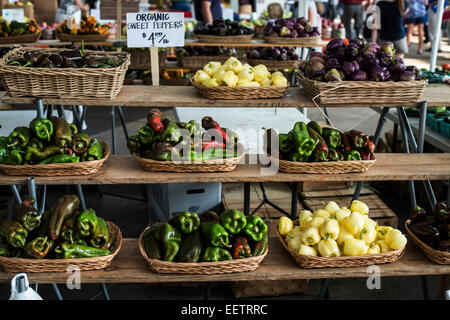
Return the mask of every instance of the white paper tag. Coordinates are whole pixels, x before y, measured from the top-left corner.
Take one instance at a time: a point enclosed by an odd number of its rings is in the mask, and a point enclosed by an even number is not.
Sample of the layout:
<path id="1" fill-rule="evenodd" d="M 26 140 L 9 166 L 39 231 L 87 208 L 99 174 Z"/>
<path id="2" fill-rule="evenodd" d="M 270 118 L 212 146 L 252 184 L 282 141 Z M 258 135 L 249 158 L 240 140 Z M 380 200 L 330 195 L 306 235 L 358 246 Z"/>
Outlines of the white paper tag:
<path id="1" fill-rule="evenodd" d="M 184 36 L 185 32 L 184 27 L 184 12 L 148 12 L 146 13 L 127 13 L 127 46 L 130 48 L 153 47 L 180 47 L 184 46 Z"/>
<path id="2" fill-rule="evenodd" d="M 25 22 L 24 8 L 16 8 L 14 9 L 3 9 L 2 11 L 2 15 L 4 19 L 10 23 L 11 21 L 15 20 L 18 22 Z"/>

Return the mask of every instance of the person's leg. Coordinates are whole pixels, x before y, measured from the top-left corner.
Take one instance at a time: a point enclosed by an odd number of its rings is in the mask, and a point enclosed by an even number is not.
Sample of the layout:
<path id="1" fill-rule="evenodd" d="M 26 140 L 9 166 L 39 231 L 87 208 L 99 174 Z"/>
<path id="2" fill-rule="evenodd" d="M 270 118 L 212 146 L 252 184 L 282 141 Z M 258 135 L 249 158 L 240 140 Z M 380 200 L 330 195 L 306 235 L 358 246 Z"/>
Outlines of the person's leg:
<path id="1" fill-rule="evenodd" d="M 342 18 L 343 23 L 345 28 L 346 34 L 346 38 L 351 39 L 352 37 L 352 30 L 351 26 L 352 14 L 352 6 L 350 5 L 344 5 L 344 12 Z"/>
<path id="2" fill-rule="evenodd" d="M 354 20 L 355 18 L 355 37 L 358 37 L 363 34 L 364 13 L 364 12 L 361 4 L 357 5 L 355 5 Z"/>
<path id="3" fill-rule="evenodd" d="M 407 45 L 410 46 L 413 33 L 414 28 L 414 24 L 408 23 L 407 28 Z"/>
<path id="4" fill-rule="evenodd" d="M 418 25 L 419 42 L 418 45 L 418 54 L 420 54 L 422 53 L 422 49 L 424 40 L 424 25 L 425 24 L 421 23 L 419 24 Z"/>

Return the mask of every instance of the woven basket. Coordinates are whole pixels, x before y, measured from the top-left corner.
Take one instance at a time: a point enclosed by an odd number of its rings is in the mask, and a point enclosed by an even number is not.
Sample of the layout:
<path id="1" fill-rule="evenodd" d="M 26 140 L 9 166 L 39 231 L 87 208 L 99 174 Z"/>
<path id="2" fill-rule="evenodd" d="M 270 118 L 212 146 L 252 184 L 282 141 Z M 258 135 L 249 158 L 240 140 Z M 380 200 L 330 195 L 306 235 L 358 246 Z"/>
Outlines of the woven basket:
<path id="1" fill-rule="evenodd" d="M 22 35 L 18 36 L 6 37 L 0 37 L 0 44 L 14 44 L 27 43 L 31 43 L 35 42 L 40 38 L 41 34 L 42 33 L 38 33 L 36 34 Z"/>
<path id="2" fill-rule="evenodd" d="M 133 70 L 150 69 L 151 69 L 151 54 L 149 50 L 131 50 L 129 51 L 130 55 L 130 61 L 129 69 Z M 158 51 L 158 56 L 159 67 L 162 68 L 164 67 L 167 54 L 166 51 L 161 51 L 163 52 Z"/>
<path id="3" fill-rule="evenodd" d="M 416 245 L 420 247 L 424 254 L 433 262 L 437 264 L 441 264 L 446 265 L 450 264 L 450 252 L 446 252 L 435 249 L 432 248 L 419 239 L 410 229 L 409 227 L 410 223 L 410 219 L 405 222 L 405 228 L 408 234 L 412 239 Z"/>
<path id="4" fill-rule="evenodd" d="M 88 175 L 96 173 L 110 155 L 110 147 L 103 141 L 98 141 L 101 143 L 103 150 L 103 158 L 99 160 L 89 161 L 83 161 L 76 163 L 63 163 L 47 164 L 25 165 L 10 165 L 0 164 L 0 169 L 5 175 L 20 176 L 45 176 L 49 177 L 54 176 L 67 176 Z"/>
<path id="5" fill-rule="evenodd" d="M 32 96 L 33 97 L 52 97 L 68 99 L 71 98 L 114 99 L 122 88 L 125 76 L 130 60 L 130 55 L 125 52 L 103 52 L 91 51 L 85 50 L 95 55 L 106 56 L 112 58 L 124 58 L 124 63 L 118 67 L 106 69 L 102 68 L 33 68 L 14 66 L 8 65 L 8 62 L 23 57 L 24 53 L 35 50 L 53 52 L 58 52 L 58 49 L 17 48 L 8 52 L 4 57 L 0 59 L 0 74 L 4 86 L 8 92 L 12 97 Z"/>
<path id="6" fill-rule="evenodd" d="M 317 46 L 319 46 L 319 41 L 320 43 L 321 36 L 309 37 L 305 37 L 291 38 L 287 37 L 271 36 L 264 36 L 264 41 L 268 43 L 286 44 L 299 45 L 311 45 L 312 47 Z"/>
<path id="7" fill-rule="evenodd" d="M 194 82 L 192 76 L 191 80 L 191 84 L 199 91 L 201 95 L 208 99 L 233 100 L 267 99 L 270 98 L 282 98 L 289 86 L 289 84 L 285 86 L 245 87 L 232 87 L 224 86 L 210 87 L 204 86 Z"/>
<path id="8" fill-rule="evenodd" d="M 188 163 L 168 161 L 159 161 L 140 157 L 136 154 L 133 154 L 135 158 L 146 171 L 155 172 L 177 172 L 181 173 L 204 172 L 226 172 L 233 171 L 244 156 L 246 151 L 241 143 L 239 146 L 239 151 L 240 155 L 238 157 L 222 159 L 210 160 L 205 161 L 201 163 Z"/>
<path id="9" fill-rule="evenodd" d="M 376 160 L 347 161 L 338 161 L 316 162 L 297 162 L 293 161 L 281 160 L 271 157 L 270 156 L 271 161 L 272 161 L 276 164 L 278 161 L 279 171 L 287 173 L 301 173 L 324 174 L 358 173 L 363 173 L 367 171 L 374 163 L 375 165 Z"/>
<path id="10" fill-rule="evenodd" d="M 389 103 L 408 103 L 420 101 L 426 85 L 428 80 L 402 81 L 395 82 L 393 81 L 380 82 L 372 81 L 353 81 L 331 82 L 322 82 L 309 79 L 299 72 L 298 79 L 308 95 L 312 97 L 322 94 L 315 100 L 319 103 L 324 104 L 336 104 L 349 103 L 354 104 L 358 103 L 365 104 L 374 103 L 378 104 Z"/>
<path id="11" fill-rule="evenodd" d="M 73 35 L 61 33 L 56 33 L 56 38 L 63 42 L 83 42 L 81 41 L 88 42 L 102 42 L 106 40 L 109 36 L 111 34 L 107 33 L 102 35 L 95 34 L 83 35 Z"/>
<path id="12" fill-rule="evenodd" d="M 406 247 L 402 249 L 378 254 L 359 256 L 324 257 L 302 255 L 288 247 L 283 238 L 277 230 L 276 232 L 279 240 L 295 261 L 300 268 L 335 268 L 352 267 L 390 263 L 399 259 L 405 251 Z M 298 226 L 298 223 L 294 224 Z"/>
<path id="13" fill-rule="evenodd" d="M 111 254 L 107 256 L 88 258 L 64 259 L 45 259 L 17 258 L 0 257 L 0 265 L 5 272 L 15 273 L 26 272 L 32 273 L 39 272 L 66 272 L 69 267 L 73 265 L 77 265 L 81 271 L 96 270 L 103 269 L 109 266 L 111 262 L 120 250 L 122 243 L 122 235 L 120 230 L 116 225 L 109 221 L 106 222 L 110 235 L 114 235 L 114 240 L 110 248 Z"/>
<path id="14" fill-rule="evenodd" d="M 185 68 L 194 69 L 196 70 L 201 69 L 208 63 L 212 61 L 220 62 L 222 64 L 231 56 L 180 56 L 179 59 L 181 66 Z M 245 58 L 241 58 L 238 60 L 243 63 L 247 62 Z"/>
<path id="15" fill-rule="evenodd" d="M 145 251 L 143 243 L 143 238 L 149 227 L 147 227 L 141 234 L 139 238 L 139 248 L 142 256 L 148 263 L 151 271 L 155 273 L 172 274 L 195 274 L 202 275 L 221 274 L 246 272 L 253 271 L 258 268 L 260 264 L 266 256 L 268 252 L 268 248 L 263 255 L 255 257 L 240 259 L 215 262 L 202 262 L 194 263 L 170 262 L 149 258 Z"/>
<path id="16" fill-rule="evenodd" d="M 300 60 L 296 60 L 278 61 L 273 60 L 250 59 L 246 60 L 250 65 L 255 66 L 259 64 L 261 64 L 265 65 L 268 69 L 272 70 L 277 69 L 297 69 L 300 64 Z"/>
<path id="17" fill-rule="evenodd" d="M 249 35 L 226 36 L 205 35 L 201 35 L 199 34 L 194 36 L 200 41 L 198 42 L 211 43 L 245 43 L 250 42 L 253 38 L 253 34 Z"/>

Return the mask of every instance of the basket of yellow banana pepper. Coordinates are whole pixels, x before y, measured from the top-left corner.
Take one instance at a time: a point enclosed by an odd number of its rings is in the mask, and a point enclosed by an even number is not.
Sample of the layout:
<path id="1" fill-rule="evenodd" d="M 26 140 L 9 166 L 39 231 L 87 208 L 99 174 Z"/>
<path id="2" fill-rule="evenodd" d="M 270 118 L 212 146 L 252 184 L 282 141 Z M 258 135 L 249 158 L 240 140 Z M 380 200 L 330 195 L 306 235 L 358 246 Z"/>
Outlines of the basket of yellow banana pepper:
<path id="1" fill-rule="evenodd" d="M 400 230 L 387 226 L 379 226 L 376 221 L 369 218 L 369 209 L 366 204 L 355 199 L 349 208 L 344 207 L 340 208 L 335 201 L 330 201 L 324 208 L 313 211 L 305 210 L 300 211 L 298 220 L 294 221 L 286 217 L 279 218 L 277 234 L 280 241 L 301 268 L 351 267 L 394 262 L 402 256 L 405 250 L 407 240 Z"/>
<path id="2" fill-rule="evenodd" d="M 0 44 L 15 43 L 29 43 L 34 42 L 38 40 L 41 34 L 41 30 L 35 19 L 30 19 L 26 22 L 19 22 L 15 20 L 9 22 L 1 17 L 0 18 Z"/>
<path id="3" fill-rule="evenodd" d="M 109 27 L 106 25 L 100 25 L 95 18 L 95 17 L 84 14 L 81 20 L 79 26 L 72 17 L 71 21 L 65 20 L 56 27 L 55 31 L 56 37 L 61 41 L 65 41 L 76 42 L 80 41 L 89 42 L 95 42 L 102 41 L 106 40 L 109 36 Z"/>

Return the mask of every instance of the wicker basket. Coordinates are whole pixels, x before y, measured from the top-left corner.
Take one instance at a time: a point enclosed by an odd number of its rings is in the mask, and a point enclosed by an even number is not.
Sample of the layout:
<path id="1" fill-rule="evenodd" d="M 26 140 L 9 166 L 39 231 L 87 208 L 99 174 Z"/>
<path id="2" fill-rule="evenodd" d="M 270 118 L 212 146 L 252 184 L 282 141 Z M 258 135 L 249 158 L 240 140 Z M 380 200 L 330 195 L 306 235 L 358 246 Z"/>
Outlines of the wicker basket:
<path id="1" fill-rule="evenodd" d="M 120 250 L 122 243 L 122 235 L 120 230 L 116 225 L 109 221 L 106 222 L 110 234 L 115 238 L 110 248 L 111 254 L 107 256 L 88 258 L 64 259 L 44 259 L 16 258 L 0 257 L 0 265 L 5 272 L 17 273 L 24 272 L 32 273 L 39 272 L 67 272 L 67 268 L 73 265 L 77 265 L 81 271 L 96 270 L 103 269 L 109 266 L 111 262 Z"/>
<path id="2" fill-rule="evenodd" d="M 212 61 L 220 62 L 222 64 L 231 56 L 182 56 L 178 58 L 182 67 L 191 69 L 195 70 L 202 69 L 208 63 Z M 245 58 L 239 58 L 239 60 L 243 63 L 247 62 Z"/>
<path id="3" fill-rule="evenodd" d="M 200 41 L 198 42 L 211 43 L 245 43 L 250 42 L 253 38 L 253 34 L 249 35 L 226 36 L 205 35 L 201 35 L 199 34 L 194 36 Z"/>
<path id="4" fill-rule="evenodd" d="M 259 64 L 261 64 L 265 65 L 268 69 L 272 70 L 289 69 L 296 69 L 300 66 L 300 62 L 301 61 L 297 60 L 277 61 L 273 60 L 250 59 L 246 60 L 250 65 L 255 66 Z"/>
<path id="5" fill-rule="evenodd" d="M 83 42 L 81 41 L 88 42 L 102 42 L 106 40 L 109 36 L 111 34 L 107 33 L 102 35 L 97 34 L 79 35 L 74 35 L 62 33 L 56 33 L 56 38 L 63 42 Z"/>
<path id="6" fill-rule="evenodd" d="M 400 81 L 396 82 L 392 81 L 381 82 L 371 81 L 353 81 L 331 82 L 322 82 L 308 79 L 303 74 L 299 73 L 298 78 L 301 84 L 309 96 L 314 97 L 320 94 L 316 101 L 321 104 L 336 104 L 349 103 L 353 104 L 360 103 L 366 105 L 372 103 L 380 104 L 387 103 L 410 103 L 420 101 L 428 80 L 404 81 Z"/>
<path id="7" fill-rule="evenodd" d="M 195 274 L 202 275 L 221 274 L 246 272 L 253 271 L 258 268 L 260 264 L 266 256 L 268 252 L 268 248 L 263 255 L 255 257 L 240 259 L 216 262 L 204 262 L 192 263 L 170 262 L 149 258 L 145 251 L 143 243 L 143 238 L 149 227 L 147 227 L 141 234 L 139 238 L 139 248 L 142 256 L 148 263 L 151 271 L 155 273 L 172 274 Z"/>
<path id="8" fill-rule="evenodd" d="M 331 174 L 354 173 L 363 173 L 367 171 L 374 163 L 375 165 L 376 160 L 347 161 L 338 161 L 316 162 L 297 162 L 293 161 L 281 160 L 271 157 L 270 156 L 271 162 L 278 163 L 279 171 L 287 173 L 301 173 L 324 174 Z"/>
<path id="9" fill-rule="evenodd" d="M 370 255 L 358 256 L 325 257 L 302 255 L 288 247 L 283 238 L 277 230 L 276 232 L 279 240 L 296 262 L 301 268 L 333 268 L 354 267 L 361 266 L 390 263 L 397 260 L 402 256 L 406 249 L 406 247 L 402 249 L 397 250 L 384 253 Z M 298 223 L 294 224 L 298 226 Z"/>
<path id="10" fill-rule="evenodd" d="M 6 37 L 0 37 L 0 44 L 14 44 L 27 43 L 31 43 L 35 42 L 40 38 L 41 34 L 42 33 L 38 33 L 36 34 L 22 35 L 18 36 Z"/>
<path id="11" fill-rule="evenodd" d="M 130 60 L 131 62 L 129 66 L 129 69 L 134 70 L 144 70 L 151 69 L 151 55 L 150 50 L 131 50 L 129 51 L 130 55 Z M 159 67 L 162 68 L 164 67 L 167 54 L 166 51 L 158 51 L 158 56 Z"/>
<path id="12" fill-rule="evenodd" d="M 130 60 L 130 54 L 123 52 L 107 52 L 85 51 L 95 55 L 106 56 L 114 59 L 119 58 L 125 59 L 123 64 L 117 67 L 108 69 L 100 68 L 26 68 L 8 65 L 8 62 L 23 57 L 24 53 L 35 50 L 53 52 L 58 52 L 58 49 L 17 48 L 8 52 L 4 57 L 0 59 L 0 74 L 4 86 L 8 92 L 13 97 L 31 96 L 34 97 L 54 97 L 68 99 L 73 98 L 110 99 L 114 99 L 122 88 L 125 76 Z"/>
<path id="13" fill-rule="evenodd" d="M 47 164 L 25 165 L 10 165 L 0 164 L 0 169 L 5 175 L 20 176 L 45 176 L 49 177 L 56 176 L 67 176 L 88 175 L 96 173 L 103 164 L 108 159 L 110 152 L 110 147 L 103 141 L 98 141 L 101 143 L 103 150 L 103 158 L 99 160 L 89 161 L 84 161 L 76 163 L 63 163 Z"/>
<path id="14" fill-rule="evenodd" d="M 268 43 L 284 44 L 299 45 L 309 45 L 312 47 L 321 45 L 320 44 L 321 36 L 309 37 L 305 37 L 291 38 L 287 37 L 271 36 L 264 36 L 264 41 Z"/>
<path id="15" fill-rule="evenodd" d="M 433 262 L 437 264 L 441 264 L 446 265 L 450 264 L 450 252 L 446 252 L 435 249 L 432 248 L 419 239 L 410 229 L 409 227 L 410 223 L 410 219 L 405 222 L 405 228 L 408 234 L 412 239 L 416 245 L 420 247 L 424 254 Z"/>
<path id="16" fill-rule="evenodd" d="M 140 157 L 136 154 L 133 154 L 135 158 L 146 171 L 155 172 L 176 172 L 181 173 L 204 172 L 226 172 L 233 171 L 244 156 L 245 154 L 245 149 L 241 143 L 239 146 L 239 151 L 240 155 L 238 157 L 222 159 L 210 160 L 205 161 L 201 163 L 188 163 L 169 161 L 159 161 Z"/>
<path id="17" fill-rule="evenodd" d="M 201 95 L 208 99 L 233 100 L 267 99 L 270 98 L 282 98 L 289 86 L 289 84 L 285 86 L 278 86 L 244 87 L 232 87 L 224 86 L 210 87 L 204 86 L 194 82 L 192 76 L 191 80 L 191 84 L 199 91 Z"/>

